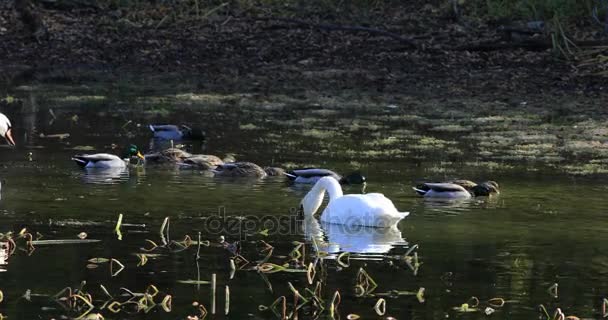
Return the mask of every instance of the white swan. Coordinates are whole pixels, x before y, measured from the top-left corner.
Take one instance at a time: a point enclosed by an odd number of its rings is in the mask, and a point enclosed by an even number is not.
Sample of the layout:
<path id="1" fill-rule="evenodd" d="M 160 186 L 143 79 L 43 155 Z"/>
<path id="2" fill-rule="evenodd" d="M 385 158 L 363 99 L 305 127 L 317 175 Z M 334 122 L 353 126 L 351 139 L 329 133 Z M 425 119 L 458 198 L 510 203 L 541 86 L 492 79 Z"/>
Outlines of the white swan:
<path id="1" fill-rule="evenodd" d="M 344 195 L 339 183 L 334 177 L 323 177 L 317 182 L 301 202 L 301 207 L 306 217 L 312 216 L 318 210 L 322 203 L 325 191 L 329 193 L 329 201 L 320 218 L 322 222 L 335 224 L 367 226 L 372 227 L 394 227 L 398 222 L 409 214 L 409 212 L 399 212 L 395 207 L 391 200 L 379 193 L 359 194 L 354 194 Z"/>
<path id="2" fill-rule="evenodd" d="M 11 146 L 15 146 L 15 144 L 14 140 L 12 136 L 12 128 L 11 123 L 7 116 L 1 113 L 0 114 L 0 136 L 4 137 Z"/>

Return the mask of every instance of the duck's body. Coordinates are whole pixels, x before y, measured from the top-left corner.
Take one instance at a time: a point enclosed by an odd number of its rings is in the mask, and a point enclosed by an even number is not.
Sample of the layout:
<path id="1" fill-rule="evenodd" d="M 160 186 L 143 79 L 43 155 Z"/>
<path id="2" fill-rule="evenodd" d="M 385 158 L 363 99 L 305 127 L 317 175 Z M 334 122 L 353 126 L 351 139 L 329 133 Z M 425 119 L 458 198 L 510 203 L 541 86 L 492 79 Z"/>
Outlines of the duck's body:
<path id="1" fill-rule="evenodd" d="M 341 184 L 360 184 L 364 183 L 366 179 L 361 174 L 357 173 L 352 173 L 345 177 L 340 176 L 340 175 L 333 171 L 328 169 L 314 168 L 305 168 L 303 169 L 297 169 L 286 172 L 285 175 L 291 180 L 295 183 L 311 184 L 315 184 L 318 180 L 324 177 L 332 177 L 337 180 Z"/>
<path id="2" fill-rule="evenodd" d="M 262 178 L 267 176 L 267 172 L 255 163 L 247 162 L 234 162 L 232 163 L 225 163 L 221 165 L 217 166 L 217 168 L 213 170 L 216 176 L 225 177 L 241 177 Z"/>
<path id="3" fill-rule="evenodd" d="M 146 163 L 165 164 L 170 163 L 176 163 L 180 162 L 189 157 L 192 157 L 192 154 L 180 149 L 176 148 L 170 148 L 157 152 L 144 155 Z"/>
<path id="4" fill-rule="evenodd" d="M 285 170 L 281 168 L 277 167 L 265 167 L 264 170 L 268 176 L 279 177 L 285 177 L 287 174 Z"/>
<path id="5" fill-rule="evenodd" d="M 12 126 L 10 121 L 7 116 L 2 113 L 0 113 L 0 136 L 1 136 L 6 139 L 9 145 L 14 146 L 16 145 L 12 136 Z"/>
<path id="6" fill-rule="evenodd" d="M 150 130 L 154 133 L 154 138 L 158 139 L 169 140 L 205 140 L 205 134 L 202 129 L 197 128 L 193 128 L 183 125 L 180 127 L 173 125 L 166 124 L 164 125 L 149 125 Z"/>
<path id="7" fill-rule="evenodd" d="M 455 199 L 467 199 L 472 197 L 471 193 L 466 189 L 460 185 L 452 183 L 426 183 L 421 186 L 415 187 L 414 189 L 418 194 L 427 198 Z"/>
<path id="8" fill-rule="evenodd" d="M 409 214 L 409 212 L 399 212 L 390 199 L 379 193 L 361 194 L 354 194 L 344 195 L 339 182 L 334 178 L 329 176 L 320 178 L 318 181 L 304 198 L 301 203 L 302 208 L 306 216 L 311 216 L 318 210 L 322 203 L 325 191 L 329 193 L 329 202 L 321 216 L 321 221 L 326 223 L 348 225 L 354 225 L 374 227 L 395 227 L 398 222 Z"/>
<path id="9" fill-rule="evenodd" d="M 126 168 L 127 164 L 127 160 L 122 159 L 116 155 L 105 153 L 99 153 L 95 154 L 90 154 L 76 155 L 71 158 L 80 166 L 84 168 L 98 168 L 102 169 L 107 168 Z"/>
<path id="10" fill-rule="evenodd" d="M 224 161 L 215 155 L 210 155 L 197 154 L 184 158 L 183 158 L 179 164 L 183 167 L 188 168 L 203 170 L 214 170 L 219 166 L 224 165 Z"/>
<path id="11" fill-rule="evenodd" d="M 101 169 L 114 168 L 126 168 L 131 156 L 136 156 L 144 161 L 144 156 L 140 152 L 137 146 L 131 145 L 127 148 L 125 160 L 113 154 L 106 153 L 88 154 L 76 155 L 71 158 L 80 166 L 84 168 L 97 168 Z"/>
<path id="12" fill-rule="evenodd" d="M 489 181 L 479 184 L 477 184 L 469 180 L 453 180 L 455 181 L 440 183 L 423 183 L 413 188 L 418 194 L 426 198 L 449 199 L 468 199 L 474 196 L 488 196 L 495 193 L 499 193 L 498 184 L 493 181 Z"/>

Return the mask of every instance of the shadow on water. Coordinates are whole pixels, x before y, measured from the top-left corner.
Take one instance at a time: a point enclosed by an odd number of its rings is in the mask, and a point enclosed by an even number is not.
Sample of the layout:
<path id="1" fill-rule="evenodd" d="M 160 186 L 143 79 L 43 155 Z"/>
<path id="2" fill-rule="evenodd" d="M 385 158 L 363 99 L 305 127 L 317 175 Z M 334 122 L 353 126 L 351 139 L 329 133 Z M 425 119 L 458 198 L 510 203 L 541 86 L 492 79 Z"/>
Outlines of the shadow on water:
<path id="1" fill-rule="evenodd" d="M 67 286 L 77 288 L 86 280 L 83 292 L 92 293 L 94 310 L 109 318 L 116 316 L 100 301 L 107 297 L 99 285 L 104 285 L 115 301 L 125 301 L 121 287 L 141 293 L 152 283 L 161 291 L 153 302 L 158 304 L 165 295 L 173 296 L 171 313 L 158 306 L 150 310 L 153 318 L 182 319 L 201 311 L 191 305 L 197 300 L 211 312 L 210 285 L 196 280 L 211 281 L 211 274 L 217 274 L 217 318 L 277 318 L 271 311 L 261 311 L 259 305 L 269 306 L 281 296 L 286 296 L 288 310 L 293 310 L 293 293 L 287 285 L 290 281 L 310 302 L 318 279 L 326 315 L 335 290 L 343 297 L 336 312 L 343 319 L 352 312 L 366 318 L 378 317 L 373 307 L 381 296 L 387 300 L 387 316 L 403 319 L 434 319 L 458 316 L 472 295 L 482 300 L 475 317 L 480 317 L 490 298 L 501 297 L 507 301 L 504 307 L 495 307 L 494 319 L 528 319 L 538 316 L 537 304 L 590 318 L 598 315 L 608 284 L 603 280 L 608 263 L 604 257 L 607 227 L 604 183 L 594 177 L 571 177 L 550 166 L 534 166 L 481 155 L 469 142 L 468 126 L 455 127 L 433 122 L 433 115 L 415 116 L 407 108 L 352 105 L 325 107 L 301 101 L 268 101 L 245 95 L 219 101 L 215 97 L 168 95 L 133 96 L 100 94 L 72 95 L 33 90 L 19 94 L 18 101 L 2 109 L 14 122 L 18 147 L 0 149 L 0 174 L 3 180 L 0 213 L 1 233 L 12 231 L 18 249 L 9 257 L 0 249 L 0 288 L 5 296 L 0 311 L 11 319 L 78 317 L 76 310 L 57 305 L 51 297 Z M 365 192 L 383 192 L 399 209 L 413 213 L 393 230 L 366 228 L 352 230 L 307 219 L 302 227 L 295 211 L 310 185 L 291 185 L 281 179 L 219 179 L 208 172 L 163 166 L 147 166 L 114 171 L 82 170 L 69 160 L 74 153 L 99 152 L 121 153 L 124 146 L 134 143 L 146 151 L 159 149 L 146 125 L 165 122 L 203 126 L 208 136 L 205 142 L 173 142 L 191 152 L 219 155 L 234 154 L 237 159 L 288 167 L 322 166 L 344 173 L 359 170 L 369 179 Z M 456 202 L 435 202 L 416 197 L 411 188 L 415 181 L 460 178 L 483 180 L 490 178 L 505 186 L 500 196 Z M 83 232 L 101 243 L 40 245 L 29 253 L 26 239 L 18 233 L 25 227 L 37 240 L 76 239 Z M 359 298 L 356 287 L 362 267 L 379 287 Z M 162 245 L 161 228 L 165 217 L 170 217 L 168 246 Z M 118 264 L 89 262 L 93 258 L 117 259 L 126 269 L 114 275 Z M 476 115 L 480 130 L 501 119 Z M 311 318 L 316 306 L 311 302 L 300 310 L 300 318 Z M 116 315 L 126 319 L 141 318 L 142 311 L 130 313 L 125 308 Z M 307 281 L 308 267 L 316 262 L 316 275 L 312 284 Z M 118 215 L 123 213 L 120 241 L 114 231 Z M 226 285 L 230 291 L 229 317 L 224 315 Z M 559 297 L 550 296 L 546 289 L 559 282 Z M 423 303 L 414 296 L 422 286 L 427 290 Z M 344 186 L 345 193 L 360 193 L 361 186 Z M 208 246 L 197 247 L 198 233 Z M 151 250 L 149 239 L 160 247 Z M 146 255 L 147 263 L 141 264 L 141 254 Z"/>

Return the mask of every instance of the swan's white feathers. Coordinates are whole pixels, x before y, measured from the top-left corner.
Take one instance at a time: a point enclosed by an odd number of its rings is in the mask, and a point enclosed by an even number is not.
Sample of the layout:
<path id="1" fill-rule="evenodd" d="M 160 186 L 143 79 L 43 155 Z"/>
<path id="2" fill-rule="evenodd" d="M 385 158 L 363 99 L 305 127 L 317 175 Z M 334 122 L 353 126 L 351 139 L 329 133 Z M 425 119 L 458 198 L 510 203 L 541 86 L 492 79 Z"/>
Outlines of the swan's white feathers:
<path id="1" fill-rule="evenodd" d="M 408 212 L 399 212 L 390 199 L 379 193 L 343 195 L 341 187 L 337 180 L 331 177 L 322 177 L 315 185 L 302 201 L 304 213 L 309 216 L 315 213 L 321 204 L 325 191 L 328 192 L 330 199 L 328 204 L 321 216 L 321 221 L 334 224 L 352 225 L 378 227 L 394 227 L 398 222 L 409 214 Z"/>

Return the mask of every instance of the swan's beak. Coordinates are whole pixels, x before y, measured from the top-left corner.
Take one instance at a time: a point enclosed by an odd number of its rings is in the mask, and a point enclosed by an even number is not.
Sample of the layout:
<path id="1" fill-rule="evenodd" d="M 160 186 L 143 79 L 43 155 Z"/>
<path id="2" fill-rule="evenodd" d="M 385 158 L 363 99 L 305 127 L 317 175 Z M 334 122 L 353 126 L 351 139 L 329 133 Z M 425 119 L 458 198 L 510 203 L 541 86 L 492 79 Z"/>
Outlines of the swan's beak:
<path id="1" fill-rule="evenodd" d="M 5 137 L 10 146 L 14 146 L 16 145 L 12 136 L 12 130 L 10 127 L 5 134 Z"/>
<path id="2" fill-rule="evenodd" d="M 138 151 L 136 156 L 142 160 L 145 161 L 145 157 L 142 155 L 140 151 Z"/>

